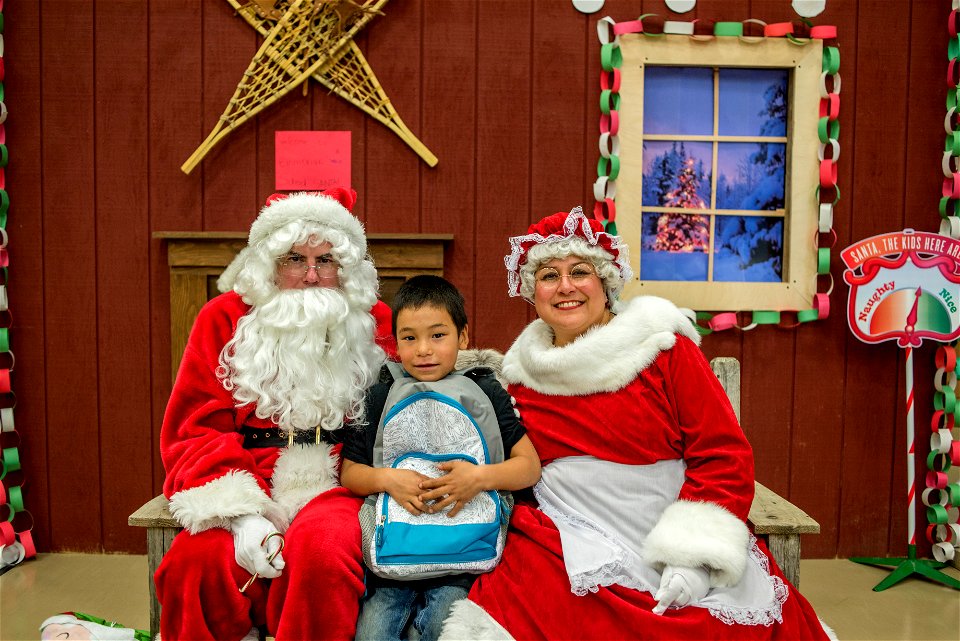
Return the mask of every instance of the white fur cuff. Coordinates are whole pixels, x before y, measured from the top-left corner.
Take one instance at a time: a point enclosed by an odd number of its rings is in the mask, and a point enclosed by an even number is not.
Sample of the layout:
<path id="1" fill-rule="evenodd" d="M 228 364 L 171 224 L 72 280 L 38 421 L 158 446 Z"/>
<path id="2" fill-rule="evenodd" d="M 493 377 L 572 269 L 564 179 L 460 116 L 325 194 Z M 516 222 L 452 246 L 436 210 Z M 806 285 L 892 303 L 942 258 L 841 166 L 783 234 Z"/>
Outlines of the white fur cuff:
<path id="1" fill-rule="evenodd" d="M 492 617 L 478 605 L 468 599 L 463 599 L 453 603 L 441 630 L 440 641 L 465 641 L 469 640 L 484 641 L 513 641 L 513 637 Z"/>
<path id="2" fill-rule="evenodd" d="M 821 619 L 818 616 L 818 621 L 819 621 L 825 633 L 831 641 L 839 641 L 839 640 L 834 630 L 829 626 Z"/>
<path id="3" fill-rule="evenodd" d="M 644 543 L 643 558 L 657 568 L 667 565 L 691 567 L 704 567 L 710 570 L 712 587 L 728 587 L 738 583 L 746 567 L 749 532 L 745 523 L 721 506 L 704 502 L 678 501 L 665 510 L 660 519 Z"/>
<path id="4" fill-rule="evenodd" d="M 170 499 L 169 509 L 174 518 L 186 529 L 194 534 L 216 527 L 227 527 L 232 518 L 246 514 L 262 513 L 270 500 L 250 472 L 234 470 L 203 485 L 177 492 Z"/>
<path id="5" fill-rule="evenodd" d="M 325 443 L 311 445 L 295 445 L 282 451 L 275 464 L 272 480 L 272 495 L 274 501 L 284 514 L 288 524 L 300 509 L 318 495 L 339 485 L 336 467 L 337 459 L 332 453 L 332 446 Z"/>

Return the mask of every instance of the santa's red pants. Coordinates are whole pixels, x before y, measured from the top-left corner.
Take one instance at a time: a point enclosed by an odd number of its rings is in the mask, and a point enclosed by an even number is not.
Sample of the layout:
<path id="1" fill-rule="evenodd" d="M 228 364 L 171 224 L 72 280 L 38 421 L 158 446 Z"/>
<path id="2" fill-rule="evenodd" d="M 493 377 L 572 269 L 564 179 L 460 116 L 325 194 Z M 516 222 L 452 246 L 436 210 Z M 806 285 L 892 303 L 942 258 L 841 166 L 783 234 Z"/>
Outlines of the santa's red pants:
<path id="1" fill-rule="evenodd" d="M 177 535 L 155 574 L 157 595 L 162 607 L 160 628 L 163 641 L 238 641 L 254 627 L 266 623 L 268 631 L 278 641 L 292 640 L 303 641 L 353 638 L 361 599 L 364 589 L 359 525 L 357 516 L 361 501 L 346 490 L 338 487 L 315 498 L 297 514 L 285 535 L 284 559 L 286 564 L 281 576 L 271 581 L 258 579 L 242 594 L 239 589 L 250 577 L 248 572 L 236 564 L 232 536 L 226 529 L 216 528 L 193 535 L 185 531 Z"/>

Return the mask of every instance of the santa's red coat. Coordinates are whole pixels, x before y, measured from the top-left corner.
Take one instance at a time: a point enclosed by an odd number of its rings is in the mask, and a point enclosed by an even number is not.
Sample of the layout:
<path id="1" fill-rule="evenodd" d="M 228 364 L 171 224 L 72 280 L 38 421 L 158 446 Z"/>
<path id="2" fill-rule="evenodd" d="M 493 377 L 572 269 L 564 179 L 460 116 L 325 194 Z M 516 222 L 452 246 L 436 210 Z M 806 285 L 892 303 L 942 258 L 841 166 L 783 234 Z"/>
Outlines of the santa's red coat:
<path id="1" fill-rule="evenodd" d="M 161 455 L 166 471 L 164 493 L 171 501 L 171 511 L 184 527 L 194 533 L 225 525 L 233 516 L 260 512 L 275 520 L 286 521 L 311 498 L 337 485 L 336 458 L 329 445 L 292 448 L 266 448 L 244 449 L 239 429 L 243 425 L 264 428 L 276 427 L 269 419 L 257 418 L 253 403 L 239 407 L 216 373 L 221 351 L 234 334 L 238 320 L 251 309 L 235 292 L 228 292 L 213 299 L 200 310 L 183 355 L 175 384 L 167 406 L 161 433 Z M 377 323 L 377 341 L 390 354 L 395 353 L 389 308 L 379 300 L 371 311 Z M 270 483 L 278 469 L 297 480 L 286 496 L 277 496 Z"/>
<path id="2" fill-rule="evenodd" d="M 157 594 L 162 606 L 161 633 L 166 640 L 216 641 L 242 638 L 254 625 L 266 624 L 277 640 L 317 638 L 349 640 L 353 635 L 364 584 L 358 519 L 360 499 L 343 489 L 337 488 L 337 453 L 327 443 L 289 448 L 243 448 L 240 426 L 275 427 L 270 421 L 256 418 L 252 404 L 239 408 L 216 374 L 221 351 L 234 334 L 239 319 L 251 309 L 231 291 L 212 300 L 201 309 L 188 342 L 166 412 L 161 435 L 161 453 L 167 473 L 164 488 L 175 517 L 187 529 L 176 537 L 155 576 Z M 285 568 L 279 579 L 255 581 L 243 594 L 238 591 L 250 575 L 235 562 L 232 535 L 225 528 L 234 516 L 260 512 L 283 526 L 291 524 L 286 531 Z M 377 341 L 391 354 L 395 354 L 389 307 L 379 302 L 371 311 L 377 323 Z"/>

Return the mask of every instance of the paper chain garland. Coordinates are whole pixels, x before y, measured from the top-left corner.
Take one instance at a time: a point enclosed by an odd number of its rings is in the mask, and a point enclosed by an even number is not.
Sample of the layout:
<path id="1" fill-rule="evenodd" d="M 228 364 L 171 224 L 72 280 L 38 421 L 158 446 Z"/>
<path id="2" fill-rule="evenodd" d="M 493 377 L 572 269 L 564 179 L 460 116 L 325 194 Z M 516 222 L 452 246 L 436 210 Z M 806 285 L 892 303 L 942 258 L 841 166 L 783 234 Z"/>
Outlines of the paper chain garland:
<path id="1" fill-rule="evenodd" d="M 960 405 L 957 401 L 957 348 L 956 343 L 936 349 L 935 363 L 937 368 L 934 378 L 934 411 L 931 422 L 930 452 L 926 460 L 927 471 L 921 496 L 927 515 L 926 537 L 931 545 L 934 558 L 940 562 L 950 562 L 956 555 L 956 549 L 960 541 L 960 508 L 960 483 L 949 483 L 947 472 L 954 465 L 960 464 L 960 440 L 954 437 L 956 420 L 960 413 Z M 960 240 L 960 163 L 957 158 L 960 154 L 960 119 L 957 114 L 960 97 L 958 86 L 958 69 L 960 53 L 960 11 L 960 0 L 953 0 L 947 26 L 949 35 L 948 50 L 946 114 L 943 124 L 946 132 L 945 150 L 942 157 L 943 185 L 939 208 L 941 218 L 940 233 Z M 911 506 L 915 500 L 915 479 L 909 497 Z"/>
<path id="2" fill-rule="evenodd" d="M 0 0 L 0 574 L 6 569 L 36 555 L 32 537 L 33 517 L 24 507 L 23 494 L 24 477 L 21 469 L 19 449 L 20 437 L 15 428 L 13 407 L 17 401 L 11 387 L 11 372 L 14 368 L 15 359 L 9 343 L 9 330 L 12 324 L 12 317 L 9 309 L 6 286 L 8 279 L 9 254 L 7 249 L 8 235 L 6 230 L 10 203 L 5 184 L 5 171 L 8 161 L 8 153 L 5 137 L 5 123 L 7 116 L 4 91 L 5 61 L 3 54 L 3 0 Z"/>
<path id="3" fill-rule="evenodd" d="M 960 501 L 960 483 L 949 483 L 947 473 L 953 464 L 960 464 L 960 440 L 956 440 L 953 435 L 957 417 L 960 413 L 960 406 L 957 402 L 956 389 L 958 370 L 955 346 L 942 345 L 938 348 L 935 358 L 937 369 L 935 376 L 934 412 L 931 421 L 930 452 L 926 460 L 925 488 L 921 494 L 921 501 L 926 507 L 927 522 L 926 536 L 931 545 L 934 558 L 940 562 L 950 562 L 956 554 L 955 548 L 960 540 L 960 526 L 958 520 Z M 915 503 L 915 480 L 910 489 L 909 504 Z M 917 544 L 914 539 L 910 544 Z"/>
<path id="4" fill-rule="evenodd" d="M 789 22 L 768 24 L 760 20 L 750 19 L 739 22 L 718 22 L 711 24 L 698 21 L 664 21 L 660 32 L 643 22 L 657 14 L 644 14 L 634 21 L 616 22 L 610 17 L 601 18 L 596 25 L 601 44 L 600 105 L 598 178 L 593 186 L 595 202 L 593 215 L 611 233 L 616 234 L 616 182 L 620 169 L 619 115 L 622 54 L 619 45 L 619 36 L 630 33 L 639 33 L 653 38 L 667 34 L 686 35 L 695 40 L 710 40 L 716 37 L 737 37 L 744 42 L 758 42 L 768 37 L 784 37 L 801 46 L 813 39 L 824 40 L 821 80 L 818 131 L 819 184 L 816 190 L 819 207 L 818 229 L 813 240 L 817 251 L 817 292 L 809 309 L 795 310 L 709 313 L 695 312 L 697 330 L 704 335 L 733 328 L 748 331 L 760 325 L 775 325 L 787 328 L 828 317 L 830 310 L 829 296 L 835 284 L 830 270 L 831 250 L 837 239 L 833 226 L 833 210 L 840 198 L 840 191 L 837 185 L 837 162 L 840 151 L 838 139 L 841 78 L 838 72 L 840 60 L 836 27 L 829 25 L 813 26 L 806 22 L 798 25 Z M 746 24 L 760 25 L 763 36 L 744 36 Z M 740 323 L 740 313 L 750 314 L 750 323 Z M 960 156 L 960 134 L 958 134 L 956 151 Z M 793 322 L 784 317 L 794 313 Z M 960 199 L 960 178 L 957 194 Z"/>

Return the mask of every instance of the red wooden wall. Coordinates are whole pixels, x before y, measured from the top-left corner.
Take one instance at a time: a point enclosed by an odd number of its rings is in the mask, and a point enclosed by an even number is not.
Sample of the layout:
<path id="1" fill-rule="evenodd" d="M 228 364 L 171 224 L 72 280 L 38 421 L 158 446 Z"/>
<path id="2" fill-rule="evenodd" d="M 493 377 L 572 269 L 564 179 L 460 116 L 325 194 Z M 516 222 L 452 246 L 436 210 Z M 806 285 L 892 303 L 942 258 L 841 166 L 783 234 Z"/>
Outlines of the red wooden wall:
<path id="1" fill-rule="evenodd" d="M 152 231 L 245 230 L 266 195 L 273 191 L 273 133 L 278 130 L 348 130 L 353 132 L 353 180 L 360 197 L 356 211 L 370 232 L 454 233 L 446 258 L 447 274 L 467 295 L 475 343 L 504 350 L 532 315 L 532 306 L 506 296 L 503 263 L 507 236 L 523 232 L 531 220 L 591 200 L 597 157 L 599 48 L 594 23 L 602 14 L 626 21 L 646 12 L 668 13 L 662 0 L 608 0 L 600 14 L 582 16 L 568 0 L 394 0 L 357 40 L 402 117 L 441 160 L 431 170 L 387 129 L 315 84 L 307 98 L 297 91 L 228 137 L 189 177 L 178 168 L 214 125 L 259 42 L 255 34 L 223 0 L 49 0 L 7 3 L 4 10 L 10 214 L 10 304 L 16 315 L 12 336 L 26 503 L 35 520 L 35 539 L 42 550 L 145 551 L 144 532 L 126 525 L 126 515 L 159 491 L 163 476 L 157 449 L 159 427 L 169 389 L 169 304 L 165 250 Z M 809 511 L 822 524 L 822 534 L 804 541 L 805 557 L 903 554 L 906 536 L 904 362 L 895 345 L 866 346 L 851 337 L 841 312 L 847 295 L 836 250 L 831 318 L 798 328 L 724 332 L 704 338 L 706 355 L 736 355 L 743 365 L 743 425 L 755 448 L 758 479 Z M 840 202 L 836 212 L 837 250 L 869 235 L 906 228 L 937 230 L 949 1 L 831 0 L 817 23 L 839 26 L 842 76 Z M 673 18 L 797 20 L 788 0 L 700 0 L 694 13 Z M 926 346 L 916 357 L 918 448 L 923 451 L 931 404 L 932 348 Z"/>

